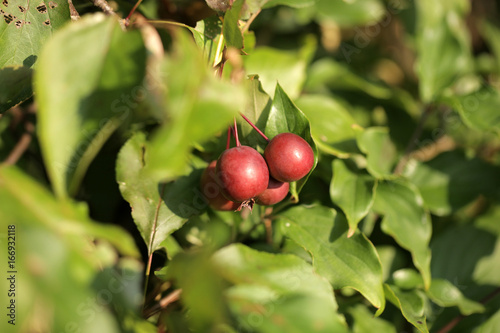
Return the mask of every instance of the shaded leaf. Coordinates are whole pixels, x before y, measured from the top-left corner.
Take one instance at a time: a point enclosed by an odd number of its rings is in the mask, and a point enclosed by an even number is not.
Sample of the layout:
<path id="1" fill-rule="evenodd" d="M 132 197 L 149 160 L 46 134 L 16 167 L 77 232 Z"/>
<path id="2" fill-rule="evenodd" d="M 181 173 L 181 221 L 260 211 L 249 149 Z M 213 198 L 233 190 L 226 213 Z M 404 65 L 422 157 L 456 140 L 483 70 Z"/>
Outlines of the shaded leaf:
<path id="1" fill-rule="evenodd" d="M 180 298 L 182 302 L 189 310 L 190 323 L 197 332 L 212 332 L 217 331 L 214 328 L 228 321 L 228 310 L 223 295 L 223 286 L 222 281 L 215 267 L 210 260 L 208 252 L 190 252 L 188 253 L 180 253 L 174 257 L 167 267 L 167 278 L 173 279 L 175 286 L 181 290 Z"/>
<path id="2" fill-rule="evenodd" d="M 444 102 L 457 110 L 464 123 L 468 126 L 475 129 L 495 132 L 500 135 L 500 114 L 498 111 L 500 107 L 500 94 L 493 86 L 486 86 L 470 94 L 461 96 L 457 95 L 444 99 Z"/>
<path id="3" fill-rule="evenodd" d="M 431 278 L 430 270 L 431 252 L 428 247 L 431 236 L 432 230 L 430 219 L 423 207 L 423 201 L 417 190 L 412 186 L 402 181 L 387 181 L 378 183 L 377 193 L 373 207 L 375 211 L 384 215 L 381 226 L 383 231 L 393 237 L 400 246 L 411 252 L 413 261 L 415 265 L 422 275 L 426 289 L 430 286 Z"/>
<path id="4" fill-rule="evenodd" d="M 0 40 L 0 68 L 11 65 L 28 67 L 37 66 L 37 59 L 41 48 L 53 34 L 55 30 L 59 28 L 67 22 L 70 18 L 68 2 L 59 0 L 51 1 L 46 3 L 42 1 L 35 4 L 26 0 L 11 0 L 0 3 L 0 34 L 2 37 Z"/>
<path id="5" fill-rule="evenodd" d="M 45 163 L 55 192 L 60 198 L 75 193 L 89 165 L 106 140 L 112 133 L 130 114 L 134 108 L 123 99 L 128 97 L 128 103 L 138 102 L 133 92 L 145 88 L 141 86 L 144 77 L 146 54 L 142 39 L 139 31 L 123 32 L 116 20 L 96 14 L 87 16 L 59 31 L 45 46 L 40 56 L 38 69 L 35 73 L 35 91 L 39 108 L 38 117 L 39 138 Z M 79 84 L 74 84 L 77 77 Z"/>
<path id="6" fill-rule="evenodd" d="M 441 216 L 449 215 L 473 201 L 481 194 L 486 195 L 491 195 L 497 192 L 500 185 L 498 178 L 499 169 L 476 158 L 467 158 L 463 151 L 458 151 L 446 152 L 429 161 L 424 163 L 415 163 L 406 169 L 405 175 L 410 179 L 412 183 L 418 187 L 426 206 L 434 214 Z"/>
<path id="7" fill-rule="evenodd" d="M 496 285 L 500 285 L 498 277 L 500 274 L 500 266 L 492 260 L 488 262 L 484 260 L 493 253 L 499 242 L 497 237 L 490 233 L 470 225 L 462 225 L 449 228 L 434 239 L 431 244 L 431 248 L 433 252 L 432 265 L 432 277 L 445 279 L 451 282 L 457 286 L 464 286 L 469 285 L 473 282 L 477 283 L 484 282 L 488 280 L 497 281 Z M 482 265 L 481 271 L 479 266 Z"/>
<path id="8" fill-rule="evenodd" d="M 396 148 L 392 142 L 389 134 L 388 129 L 380 127 L 370 127 L 358 134 L 357 142 L 361 151 L 367 154 L 367 169 L 374 177 L 382 179 L 387 178 L 393 178 L 392 171 L 394 165 L 396 161 L 397 153 Z"/>
<path id="9" fill-rule="evenodd" d="M 359 152 L 356 142 L 356 133 L 352 126 L 356 126 L 353 118 L 345 106 L 337 100 L 323 95 L 302 95 L 296 102 L 297 106 L 303 111 L 310 121 L 312 135 L 316 143 L 321 151 L 343 158 L 347 157 L 352 153 Z"/>
<path id="10" fill-rule="evenodd" d="M 308 142 L 314 153 L 314 164 L 309 174 L 296 182 L 290 184 L 290 191 L 293 197 L 297 199 L 300 191 L 317 164 L 318 154 L 315 143 L 311 136 L 309 121 L 302 111 L 294 104 L 278 83 L 275 90 L 274 98 L 265 129 L 265 134 L 270 140 L 275 136 L 281 133 L 290 132 L 298 135 Z"/>
<path id="11" fill-rule="evenodd" d="M 0 69 L 0 113 L 1 113 L 22 102 L 28 99 L 32 94 L 31 79 L 32 81 L 32 71 L 30 68 L 19 66 L 8 66 Z"/>
<path id="12" fill-rule="evenodd" d="M 162 197 L 167 195 L 169 192 L 166 184 L 160 184 L 149 176 L 145 170 L 145 161 L 148 153 L 146 140 L 144 134 L 139 132 L 127 141 L 120 151 L 118 155 L 116 166 L 116 178 L 122 195 L 130 204 L 132 211 L 132 216 L 137 227 L 147 246 L 149 255 L 153 253 L 156 249 L 160 248 L 163 241 L 174 231 L 180 228 L 187 220 L 187 215 L 190 211 L 186 210 L 184 217 L 179 210 L 183 210 L 183 206 L 177 205 L 175 206 L 179 214 L 174 213 L 167 205 Z M 189 191 L 193 188 L 189 186 Z"/>
<path id="13" fill-rule="evenodd" d="M 475 313 L 480 313 L 484 311 L 484 306 L 477 302 L 470 300 L 464 296 L 460 290 L 450 282 L 444 279 L 433 279 L 431 285 L 431 286 L 427 292 L 427 294 L 432 301 L 442 307 L 458 306 L 461 313 L 465 316 Z"/>
<path id="14" fill-rule="evenodd" d="M 357 228 L 358 223 L 368 214 L 374 201 L 377 182 L 371 176 L 350 170 L 344 161 L 337 159 L 332 163 L 333 177 L 330 186 L 330 196 L 333 202 L 341 208 L 346 216 L 349 226 L 348 237 L 352 236 Z"/>
<path id="15" fill-rule="evenodd" d="M 368 239 L 363 234 L 356 232 L 349 239 L 347 235 L 348 229 L 347 221 L 333 210 L 322 206 L 316 206 L 311 208 L 295 207 L 285 212 L 279 216 L 280 227 L 284 235 L 288 237 L 306 249 L 311 255 L 313 259 L 313 265 L 319 274 L 327 278 L 332 284 L 335 289 L 347 287 L 357 290 L 371 302 L 378 309 L 378 313 L 383 312 L 385 301 L 382 284 L 382 268 L 375 249 Z"/>
<path id="16" fill-rule="evenodd" d="M 427 327 L 426 318 L 424 311 L 425 302 L 423 297 L 418 290 L 408 291 L 401 291 L 398 287 L 384 284 L 384 289 L 387 299 L 397 307 L 400 309 L 404 317 L 422 333 L 427 333 L 429 332 Z"/>

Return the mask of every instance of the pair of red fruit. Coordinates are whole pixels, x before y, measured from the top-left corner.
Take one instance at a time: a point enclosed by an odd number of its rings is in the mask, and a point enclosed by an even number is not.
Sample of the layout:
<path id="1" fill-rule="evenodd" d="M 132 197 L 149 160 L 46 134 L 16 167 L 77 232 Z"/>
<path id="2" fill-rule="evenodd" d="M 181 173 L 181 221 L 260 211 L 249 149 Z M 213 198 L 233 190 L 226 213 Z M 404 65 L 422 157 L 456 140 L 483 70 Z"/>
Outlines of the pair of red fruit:
<path id="1" fill-rule="evenodd" d="M 261 205 L 272 205 L 284 200 L 289 190 L 289 182 L 297 181 L 309 173 L 314 163 L 314 153 L 309 144 L 301 137 L 292 133 L 281 133 L 270 140 L 264 152 L 264 157 L 252 147 L 240 145 L 237 139 L 237 146 L 225 150 L 216 161 L 212 161 L 203 173 L 201 180 L 201 188 L 211 207 L 217 210 L 239 210 L 243 206 L 251 206 L 255 202 Z"/>

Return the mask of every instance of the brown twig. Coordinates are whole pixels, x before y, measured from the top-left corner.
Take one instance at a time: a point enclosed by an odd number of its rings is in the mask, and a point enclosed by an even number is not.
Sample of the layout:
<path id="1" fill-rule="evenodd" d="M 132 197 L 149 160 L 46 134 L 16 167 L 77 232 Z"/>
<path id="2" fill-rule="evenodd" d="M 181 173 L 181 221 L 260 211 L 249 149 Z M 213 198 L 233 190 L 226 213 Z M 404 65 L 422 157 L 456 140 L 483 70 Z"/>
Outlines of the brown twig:
<path id="1" fill-rule="evenodd" d="M 422 134 L 425 124 L 428 118 L 432 112 L 434 110 L 432 106 L 427 106 L 423 112 L 420 119 L 418 124 L 414 131 L 406 148 L 403 157 L 399 161 L 395 168 L 393 173 L 396 175 L 400 175 L 403 171 L 411 156 L 411 154 L 415 148 L 417 144 L 418 140 Z"/>
<path id="2" fill-rule="evenodd" d="M 30 122 L 25 122 L 25 131 L 13 149 L 3 163 L 7 165 L 15 165 L 20 158 L 28 148 L 32 140 L 32 136 L 35 129 L 34 124 Z"/>
<path id="3" fill-rule="evenodd" d="M 68 0 L 68 3 L 70 11 L 70 16 L 72 21 L 76 21 L 80 19 L 80 16 L 78 12 L 74 6 L 72 0 Z"/>
<path id="4" fill-rule="evenodd" d="M 144 318 L 148 318 L 165 308 L 170 304 L 180 299 L 180 296 L 182 292 L 182 289 L 176 289 L 167 295 L 163 298 L 156 304 L 154 305 L 150 308 L 144 310 L 143 313 Z"/>
<path id="5" fill-rule="evenodd" d="M 467 317 L 462 314 L 452 319 L 451 321 L 438 331 L 438 333 L 447 333 L 453 329 L 459 322 L 463 320 L 463 319 Z M 483 305 L 487 303 L 495 297 L 500 294 L 500 287 L 498 287 L 489 294 L 483 298 L 480 302 Z"/>
<path id="6" fill-rule="evenodd" d="M 245 25 L 242 29 L 242 32 L 243 34 L 248 31 L 248 30 L 250 26 L 258 15 L 260 14 L 261 10 L 260 8 L 259 10 L 252 14 L 250 18 L 247 21 Z"/>
<path id="7" fill-rule="evenodd" d="M 120 25 L 124 31 L 125 29 L 126 31 L 126 26 L 124 20 L 119 16 L 116 13 L 106 0 L 90 0 L 94 5 L 102 10 L 106 15 L 116 17 L 119 21 Z"/>

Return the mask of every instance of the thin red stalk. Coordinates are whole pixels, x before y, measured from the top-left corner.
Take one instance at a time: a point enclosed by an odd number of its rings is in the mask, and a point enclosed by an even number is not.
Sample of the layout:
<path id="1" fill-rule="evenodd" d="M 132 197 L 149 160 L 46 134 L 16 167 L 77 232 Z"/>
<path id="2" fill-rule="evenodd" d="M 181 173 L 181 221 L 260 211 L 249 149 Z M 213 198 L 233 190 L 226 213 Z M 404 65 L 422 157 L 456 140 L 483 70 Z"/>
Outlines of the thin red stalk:
<path id="1" fill-rule="evenodd" d="M 247 123 L 255 130 L 268 142 L 270 141 L 267 136 L 250 121 L 246 116 L 241 113 L 240 114 Z"/>
<path id="2" fill-rule="evenodd" d="M 230 148 L 231 132 L 232 130 L 230 125 L 228 128 L 227 135 L 227 137 L 226 150 Z"/>
<path id="3" fill-rule="evenodd" d="M 238 135 L 238 131 L 237 127 L 236 118 L 234 118 L 234 133 L 236 144 L 237 147 L 241 146 Z"/>
<path id="4" fill-rule="evenodd" d="M 136 10 L 142 1 L 143 0 L 138 0 L 137 2 L 132 9 L 128 15 L 125 19 L 125 22 L 127 22 L 131 19 L 130 18 L 132 15 Z"/>

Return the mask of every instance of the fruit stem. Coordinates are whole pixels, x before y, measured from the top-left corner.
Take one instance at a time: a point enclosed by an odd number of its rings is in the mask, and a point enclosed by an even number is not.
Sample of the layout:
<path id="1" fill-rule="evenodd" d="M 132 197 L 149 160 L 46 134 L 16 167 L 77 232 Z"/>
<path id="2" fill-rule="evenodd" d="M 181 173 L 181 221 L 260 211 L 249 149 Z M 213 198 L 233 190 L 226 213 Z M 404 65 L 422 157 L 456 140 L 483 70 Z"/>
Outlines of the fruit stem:
<path id="1" fill-rule="evenodd" d="M 247 123 L 255 130 L 268 142 L 270 141 L 267 136 L 248 119 L 244 114 L 240 113 L 240 114 Z"/>
<path id="2" fill-rule="evenodd" d="M 127 26 L 129 21 L 132 15 L 136 10 L 143 0 L 138 0 L 134 6 L 131 10 L 127 17 L 126 16 L 125 20 Z"/>
<path id="3" fill-rule="evenodd" d="M 236 119 L 234 116 L 234 133 L 236 144 L 237 147 L 241 146 L 238 135 L 238 131 L 237 126 Z"/>
<path id="4" fill-rule="evenodd" d="M 226 150 L 230 148 L 231 133 L 232 129 L 230 125 L 228 128 L 227 135 L 227 137 Z"/>

